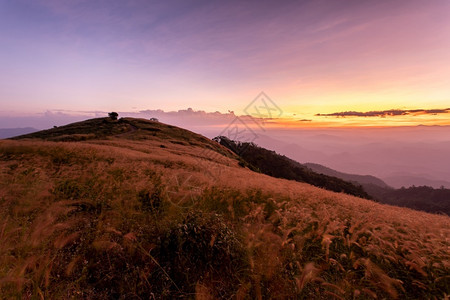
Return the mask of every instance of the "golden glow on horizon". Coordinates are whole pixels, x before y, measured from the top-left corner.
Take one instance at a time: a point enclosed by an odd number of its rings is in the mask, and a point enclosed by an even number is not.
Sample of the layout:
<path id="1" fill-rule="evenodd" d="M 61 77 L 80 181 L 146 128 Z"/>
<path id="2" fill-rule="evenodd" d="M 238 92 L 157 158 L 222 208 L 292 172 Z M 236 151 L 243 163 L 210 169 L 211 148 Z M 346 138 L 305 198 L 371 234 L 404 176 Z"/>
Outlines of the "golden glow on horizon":
<path id="1" fill-rule="evenodd" d="M 312 116 L 309 118 L 300 118 L 297 116 L 291 116 L 277 119 L 265 120 L 265 127 L 276 128 L 305 128 L 344 127 L 407 127 L 423 125 L 426 126 L 450 126 L 450 113 L 443 114 L 415 114 L 396 116 L 389 116 L 381 117 L 377 116 L 365 117 L 345 116 L 347 117 L 325 116 Z"/>

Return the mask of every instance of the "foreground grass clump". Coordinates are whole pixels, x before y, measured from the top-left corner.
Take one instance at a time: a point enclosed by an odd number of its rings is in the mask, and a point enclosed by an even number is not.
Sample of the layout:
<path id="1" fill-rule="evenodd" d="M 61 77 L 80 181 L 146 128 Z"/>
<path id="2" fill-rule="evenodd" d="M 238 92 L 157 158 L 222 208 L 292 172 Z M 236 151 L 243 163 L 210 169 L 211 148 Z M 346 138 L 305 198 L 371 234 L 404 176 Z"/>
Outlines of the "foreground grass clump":
<path id="1" fill-rule="evenodd" d="M 75 167 L 52 164 L 53 157 L 46 155 L 27 155 L 31 151 L 26 147 L 21 149 L 14 146 L 14 155 L 20 156 L 21 164 L 15 163 L 13 168 L 2 174 L 2 216 L 7 220 L 2 223 L 1 269 L 0 294 L 6 298 L 23 296 L 51 298 L 55 299 L 76 297 L 97 299 L 171 297 L 193 295 L 199 292 L 217 297 L 233 296 L 246 275 L 246 252 L 241 239 L 220 215 L 197 211 L 188 211 L 170 203 L 161 172 L 146 166 L 139 170 L 123 168 L 122 162 L 112 163 L 107 159 L 92 160 L 92 164 Z M 28 172 L 28 162 L 33 162 L 36 171 Z M 0 160 L 2 164 L 12 165 L 9 153 L 8 159 Z M 18 189 L 9 189 L 12 183 Z M 88 153 L 80 153 L 81 158 Z"/>
<path id="2" fill-rule="evenodd" d="M 449 218 L 380 204 L 342 194 L 334 193 L 296 182 L 272 178 L 240 167 L 237 160 L 220 155 L 213 160 L 208 157 L 199 163 L 202 148 L 197 145 L 182 145 L 153 139 L 154 130 L 147 130 L 152 138 L 144 140 L 144 133 L 137 130 L 139 140 L 118 138 L 80 142 L 0 141 L 0 298 L 69 299 L 156 299 L 164 298 L 235 299 L 442 299 L 450 294 Z M 166 135 L 171 132 L 166 128 L 162 128 Z"/>
<path id="3" fill-rule="evenodd" d="M 157 257 L 164 273 L 160 273 L 161 277 L 167 276 L 171 280 L 153 280 L 170 285 L 162 290 L 173 289 L 173 285 L 182 295 L 186 293 L 194 295 L 199 284 L 207 288 L 212 296 L 227 299 L 233 296 L 240 284 L 246 280 L 248 275 L 247 255 L 242 243 L 236 234 L 226 223 L 221 216 L 216 214 L 208 215 L 197 213 L 189 213 L 184 220 L 171 228 L 160 236 L 158 245 L 152 253 Z"/>

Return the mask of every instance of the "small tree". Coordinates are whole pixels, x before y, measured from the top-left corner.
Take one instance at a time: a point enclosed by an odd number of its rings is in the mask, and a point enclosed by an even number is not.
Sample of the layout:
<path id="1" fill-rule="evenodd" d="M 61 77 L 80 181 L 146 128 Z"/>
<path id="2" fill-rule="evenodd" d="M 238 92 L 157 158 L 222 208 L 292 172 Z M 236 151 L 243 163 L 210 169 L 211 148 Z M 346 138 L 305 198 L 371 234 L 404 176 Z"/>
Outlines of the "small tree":
<path id="1" fill-rule="evenodd" d="M 113 120 L 117 120 L 118 116 L 118 113 L 116 112 L 112 112 L 108 113 L 108 116 Z"/>

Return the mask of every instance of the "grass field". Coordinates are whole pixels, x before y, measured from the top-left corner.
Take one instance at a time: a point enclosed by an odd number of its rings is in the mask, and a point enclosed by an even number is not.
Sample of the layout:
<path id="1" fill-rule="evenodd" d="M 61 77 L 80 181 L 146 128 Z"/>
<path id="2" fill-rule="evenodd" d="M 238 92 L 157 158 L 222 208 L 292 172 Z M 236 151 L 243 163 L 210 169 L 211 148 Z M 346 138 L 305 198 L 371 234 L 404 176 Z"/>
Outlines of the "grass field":
<path id="1" fill-rule="evenodd" d="M 25 136 L 18 140 L 0 140 L 0 298 L 5 299 L 158 299 L 162 298 L 231 299 L 372 299 L 448 299 L 450 291 L 450 218 L 381 204 L 343 194 L 330 192 L 302 183 L 269 177 L 241 167 L 238 160 L 231 152 L 212 141 L 188 131 L 160 123 L 125 118 L 116 122 L 106 119 L 96 119 Z"/>

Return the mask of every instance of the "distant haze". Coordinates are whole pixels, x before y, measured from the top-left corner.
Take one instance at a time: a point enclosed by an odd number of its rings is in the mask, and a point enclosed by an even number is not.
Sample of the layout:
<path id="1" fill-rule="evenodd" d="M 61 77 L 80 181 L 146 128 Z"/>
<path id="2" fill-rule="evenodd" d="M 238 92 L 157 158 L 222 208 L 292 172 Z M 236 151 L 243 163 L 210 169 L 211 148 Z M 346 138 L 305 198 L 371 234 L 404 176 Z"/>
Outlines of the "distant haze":
<path id="1" fill-rule="evenodd" d="M 410 127 L 406 128 L 389 128 L 377 129 L 373 128 L 329 130 L 325 129 L 280 131 L 270 130 L 262 134 L 255 142 L 263 146 L 277 151 L 300 162 L 311 162 L 318 163 L 343 172 L 356 174 L 377 176 L 393 187 L 398 187 L 416 185 L 429 185 L 437 188 L 441 186 L 450 187 L 450 127 Z"/>
<path id="2" fill-rule="evenodd" d="M 37 129 L 29 127 L 24 127 L 26 128 L 0 128 L 0 139 L 3 139 L 12 137 L 26 134 L 31 133 L 37 131 Z"/>

